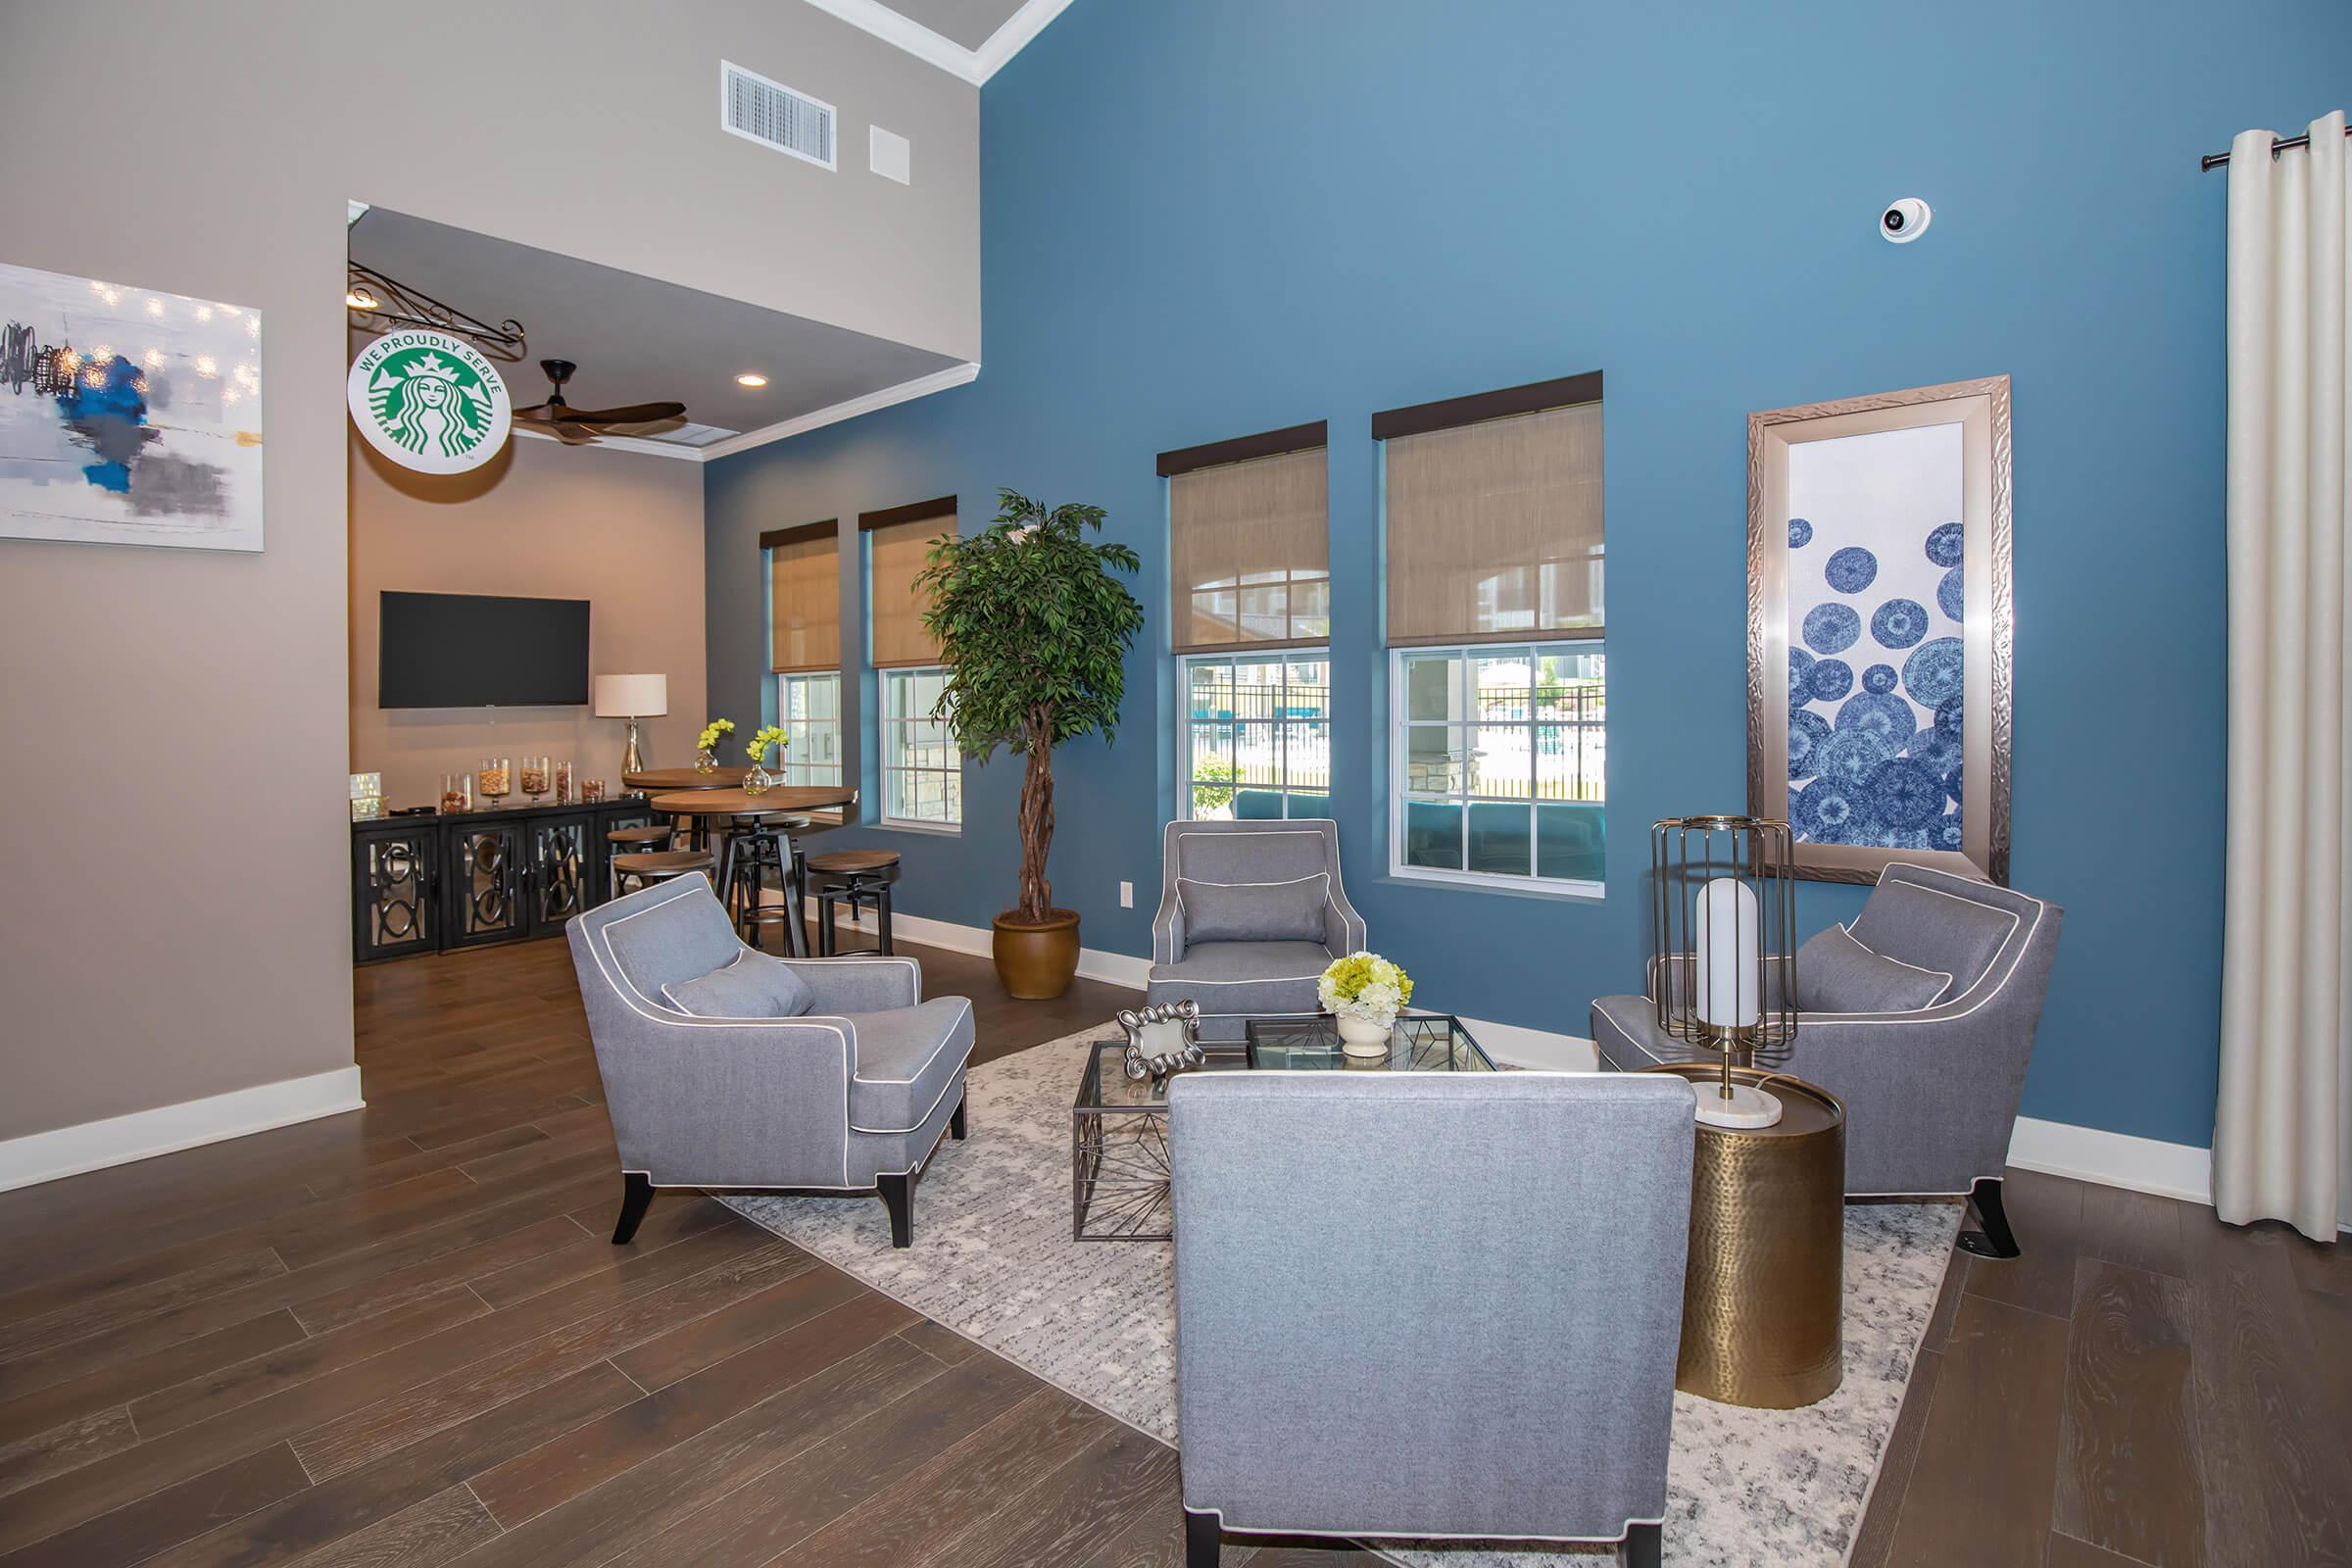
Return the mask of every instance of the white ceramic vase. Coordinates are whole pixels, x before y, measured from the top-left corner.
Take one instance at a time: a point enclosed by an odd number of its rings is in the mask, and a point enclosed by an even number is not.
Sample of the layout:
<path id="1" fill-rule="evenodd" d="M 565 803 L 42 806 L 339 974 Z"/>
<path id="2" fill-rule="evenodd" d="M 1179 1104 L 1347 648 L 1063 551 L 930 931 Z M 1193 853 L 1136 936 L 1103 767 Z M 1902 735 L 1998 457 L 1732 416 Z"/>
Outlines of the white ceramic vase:
<path id="1" fill-rule="evenodd" d="M 1384 1056 L 1388 1054 L 1394 1019 L 1371 1019 L 1348 1013 L 1336 1014 L 1336 1021 L 1344 1053 L 1352 1056 Z"/>

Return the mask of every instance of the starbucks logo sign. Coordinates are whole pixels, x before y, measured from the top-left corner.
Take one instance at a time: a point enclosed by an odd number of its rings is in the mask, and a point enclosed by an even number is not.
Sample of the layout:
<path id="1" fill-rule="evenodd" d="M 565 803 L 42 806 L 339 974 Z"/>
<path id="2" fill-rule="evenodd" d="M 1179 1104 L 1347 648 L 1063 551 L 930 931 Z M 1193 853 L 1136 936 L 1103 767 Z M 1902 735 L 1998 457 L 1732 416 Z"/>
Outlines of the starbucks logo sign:
<path id="1" fill-rule="evenodd" d="M 493 364 L 461 338 L 437 331 L 417 329 L 393 331 L 370 342 L 354 363 L 347 383 L 347 400 L 352 417 L 368 443 L 390 460 L 410 468 L 432 473 L 458 473 L 483 465 L 505 445 L 510 435 L 512 409 L 509 391 Z"/>

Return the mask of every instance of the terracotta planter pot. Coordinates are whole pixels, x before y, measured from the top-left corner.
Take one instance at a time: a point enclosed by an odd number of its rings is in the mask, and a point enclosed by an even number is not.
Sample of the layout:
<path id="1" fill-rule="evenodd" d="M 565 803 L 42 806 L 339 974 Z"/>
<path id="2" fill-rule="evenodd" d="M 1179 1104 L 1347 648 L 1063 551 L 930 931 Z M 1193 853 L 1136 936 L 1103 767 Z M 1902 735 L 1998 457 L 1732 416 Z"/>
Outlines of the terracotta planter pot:
<path id="1" fill-rule="evenodd" d="M 1001 981 L 1013 998 L 1025 1000 L 1049 1000 L 1062 995 L 1075 974 L 1080 955 L 1079 916 L 1073 911 L 1054 909 L 1045 924 L 1028 923 L 1011 914 L 1001 914 L 994 919 L 993 959 Z"/>

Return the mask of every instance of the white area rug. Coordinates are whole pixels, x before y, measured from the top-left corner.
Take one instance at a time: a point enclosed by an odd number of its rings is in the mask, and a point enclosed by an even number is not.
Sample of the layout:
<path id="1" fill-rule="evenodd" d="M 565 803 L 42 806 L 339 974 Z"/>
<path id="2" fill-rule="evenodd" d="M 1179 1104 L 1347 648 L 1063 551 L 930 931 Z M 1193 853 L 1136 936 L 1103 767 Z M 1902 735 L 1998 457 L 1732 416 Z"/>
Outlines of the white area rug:
<path id="1" fill-rule="evenodd" d="M 1172 1445 L 1178 1442 L 1173 1366 L 1172 1247 L 1163 1243 L 1071 1241 L 1070 1111 L 1089 1041 L 1116 1036 L 1108 1024 L 972 1068 L 967 1080 L 970 1140 L 944 1143 L 916 1189 L 913 1249 L 891 1250 L 884 1207 L 876 1199 L 728 1197 L 725 1201 L 749 1218 L 1105 1412 Z M 1839 1391 L 1815 1406 L 1789 1411 L 1747 1410 L 1677 1394 L 1665 1536 L 1667 1561 L 1712 1568 L 1837 1568 L 1845 1561 L 1938 1290 L 1959 1215 L 1948 1203 L 1851 1207 L 1846 1216 L 1845 1377 Z M 1592 1551 L 1383 1546 L 1400 1562 L 1448 1568 L 1528 1568 L 1593 1559 Z"/>

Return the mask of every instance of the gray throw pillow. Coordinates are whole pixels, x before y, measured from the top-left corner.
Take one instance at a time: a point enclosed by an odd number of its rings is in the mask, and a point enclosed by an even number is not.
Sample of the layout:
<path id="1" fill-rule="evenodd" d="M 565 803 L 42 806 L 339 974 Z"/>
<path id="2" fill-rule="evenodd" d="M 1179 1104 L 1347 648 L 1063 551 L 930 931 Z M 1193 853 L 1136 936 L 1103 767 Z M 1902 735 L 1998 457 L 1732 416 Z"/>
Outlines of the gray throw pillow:
<path id="1" fill-rule="evenodd" d="M 789 1018 L 808 1014 L 816 1003 L 812 991 L 789 964 L 766 955 L 745 950 L 734 962 L 702 976 L 662 986 L 662 996 L 677 1009 L 694 1016 L 735 1018 Z"/>
<path id="2" fill-rule="evenodd" d="M 1331 880 L 1328 871 L 1300 878 L 1274 882 L 1221 883 L 1178 878 L 1177 889 L 1184 919 L 1184 934 L 1187 944 L 1231 941 L 1323 941 L 1325 934 L 1324 911 Z"/>
<path id="3" fill-rule="evenodd" d="M 1974 989 L 2019 923 L 2017 915 L 2009 909 L 1972 900 L 1957 892 L 1949 892 L 1906 881 L 1886 880 L 1876 887 L 1849 928 L 1856 941 L 1875 954 L 1923 968 L 1950 972 L 1953 998 Z"/>
<path id="4" fill-rule="evenodd" d="M 1869 951 L 1843 926 L 1833 926 L 1804 943 L 1796 956 L 1796 983 L 1800 1009 L 1809 1012 L 1864 1013 L 1912 1011 L 1928 1006 L 1945 995 L 1953 979 L 1949 973 L 1923 969 Z"/>

